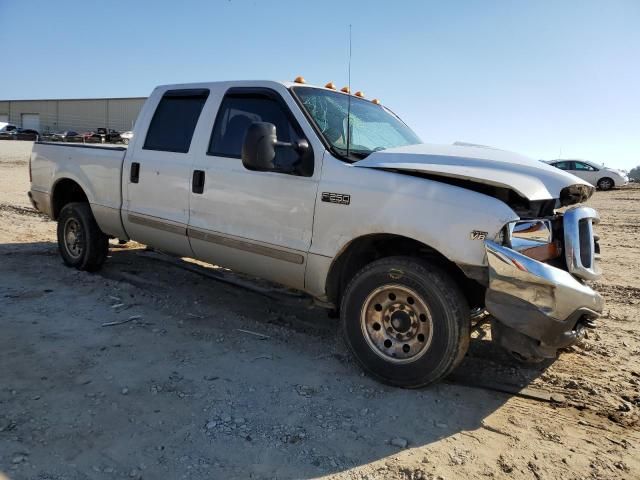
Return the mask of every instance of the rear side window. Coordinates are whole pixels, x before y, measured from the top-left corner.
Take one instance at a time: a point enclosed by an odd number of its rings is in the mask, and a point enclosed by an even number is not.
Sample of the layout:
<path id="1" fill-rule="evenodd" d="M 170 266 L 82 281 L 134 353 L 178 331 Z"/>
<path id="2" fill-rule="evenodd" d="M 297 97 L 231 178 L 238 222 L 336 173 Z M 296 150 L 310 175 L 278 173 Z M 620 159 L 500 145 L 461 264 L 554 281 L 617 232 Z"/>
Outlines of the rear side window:
<path id="1" fill-rule="evenodd" d="M 571 162 L 563 161 L 564 162 L 559 162 L 552 164 L 556 167 L 563 170 L 572 170 Z"/>
<path id="2" fill-rule="evenodd" d="M 172 90 L 165 93 L 157 107 L 149 127 L 143 149 L 152 150 L 187 153 L 189 150 L 194 131 L 201 112 L 209 94 L 209 89 L 187 89 L 185 90 Z"/>

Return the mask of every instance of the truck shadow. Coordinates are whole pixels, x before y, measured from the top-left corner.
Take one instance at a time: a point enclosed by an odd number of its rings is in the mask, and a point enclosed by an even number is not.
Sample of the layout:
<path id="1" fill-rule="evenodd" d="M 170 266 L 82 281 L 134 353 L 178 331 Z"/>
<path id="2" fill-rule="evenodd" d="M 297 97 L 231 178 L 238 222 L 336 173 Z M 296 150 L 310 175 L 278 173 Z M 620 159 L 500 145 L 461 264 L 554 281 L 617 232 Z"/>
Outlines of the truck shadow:
<path id="1" fill-rule="evenodd" d="M 92 295 L 109 309 L 107 293 L 115 289 L 127 295 L 121 303 L 134 303 L 153 320 L 155 335 L 145 322 L 128 325 L 124 339 L 118 327 L 98 329 L 106 349 L 117 340 L 130 385 L 142 385 L 138 394 L 128 394 L 128 416 L 144 418 L 150 411 L 172 411 L 156 428 L 162 433 L 162 454 L 148 448 L 143 455 L 150 479 L 167 474 L 156 457 L 178 458 L 185 455 L 209 465 L 209 477 L 246 478 L 250 475 L 284 478 L 309 478 L 345 471 L 389 457 L 404 449 L 425 446 L 454 435 L 474 437 L 474 430 L 485 429 L 510 437 L 490 425 L 486 418 L 500 408 L 521 388 L 528 385 L 544 372 L 544 366 L 523 368 L 486 339 L 475 338 L 463 363 L 447 381 L 421 390 L 403 390 L 382 385 L 363 375 L 336 337 L 338 323 L 301 294 L 207 265 L 181 260 L 141 248 L 111 246 L 110 258 L 98 274 L 81 274 L 63 267 L 52 242 L 0 245 L 0 272 L 22 265 L 25 284 L 40 276 L 54 275 L 103 282 L 86 291 L 85 304 Z M 95 418 L 103 430 L 101 447 L 115 457 L 139 450 L 136 435 L 120 435 L 118 422 Z M 32 351 L 33 337 L 9 335 L 10 347 L 0 340 L 0 352 Z M 11 301 L 20 301 L 22 293 L 0 282 L 0 293 Z M 166 391 L 186 393 L 183 397 L 158 395 L 153 386 L 162 382 Z M 65 404 L 49 403 L 49 418 L 65 410 Z M 435 473 L 436 465 L 428 459 L 415 469 Z M 100 369 L 101 356 L 87 353 Z M 52 369 L 43 353 L 41 369 Z M 151 366 L 157 363 L 166 374 L 161 373 Z M 0 378 L 0 383 L 9 384 L 12 378 Z M 207 411 L 195 419 L 192 413 Z M 144 350 L 135 347 L 145 341 Z"/>

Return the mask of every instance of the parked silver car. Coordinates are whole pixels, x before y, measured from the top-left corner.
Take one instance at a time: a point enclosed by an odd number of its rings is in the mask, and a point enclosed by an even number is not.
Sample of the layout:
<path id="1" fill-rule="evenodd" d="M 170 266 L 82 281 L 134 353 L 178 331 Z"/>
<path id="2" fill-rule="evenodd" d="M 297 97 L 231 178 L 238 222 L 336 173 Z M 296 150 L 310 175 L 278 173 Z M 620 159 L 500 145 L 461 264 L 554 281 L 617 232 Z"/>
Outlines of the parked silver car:
<path id="1" fill-rule="evenodd" d="M 628 184 L 629 180 L 627 174 L 621 171 L 600 165 L 594 162 L 582 160 L 567 160 L 560 159 L 547 162 L 560 169 L 567 171 L 597 187 L 599 190 L 609 190 L 615 187 L 619 187 Z"/>

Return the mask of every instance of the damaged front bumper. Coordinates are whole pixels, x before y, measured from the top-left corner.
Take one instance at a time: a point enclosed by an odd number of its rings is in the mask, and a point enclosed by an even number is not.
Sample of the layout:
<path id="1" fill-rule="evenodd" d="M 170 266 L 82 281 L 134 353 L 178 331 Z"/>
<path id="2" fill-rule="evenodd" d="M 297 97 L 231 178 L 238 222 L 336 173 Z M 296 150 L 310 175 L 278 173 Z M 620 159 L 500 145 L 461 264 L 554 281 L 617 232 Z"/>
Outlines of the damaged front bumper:
<path id="1" fill-rule="evenodd" d="M 486 307 L 489 312 L 498 322 L 496 330 L 500 332 L 496 339 L 506 349 L 525 357 L 554 358 L 558 348 L 566 347 L 574 343 L 581 337 L 584 326 L 590 325 L 602 312 L 604 304 L 603 297 L 566 271 L 538 261 L 492 241 L 485 241 L 485 245 L 489 267 L 489 287 L 486 293 Z M 570 254 L 580 255 L 579 250 Z"/>

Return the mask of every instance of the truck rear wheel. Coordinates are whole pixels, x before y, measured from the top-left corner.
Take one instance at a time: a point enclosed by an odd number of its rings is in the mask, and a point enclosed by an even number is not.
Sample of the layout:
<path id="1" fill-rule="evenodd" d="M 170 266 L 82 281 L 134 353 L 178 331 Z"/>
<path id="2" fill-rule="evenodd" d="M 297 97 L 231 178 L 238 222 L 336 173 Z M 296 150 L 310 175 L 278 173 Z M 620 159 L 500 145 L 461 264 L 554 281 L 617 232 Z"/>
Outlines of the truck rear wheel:
<path id="1" fill-rule="evenodd" d="M 86 203 L 73 202 L 66 205 L 62 210 L 59 216 L 57 230 L 58 247 L 64 263 L 68 266 L 87 271 L 95 271 L 99 269 L 106 259 L 108 252 L 108 238 L 99 228 L 92 213 L 90 206 Z"/>
<path id="2" fill-rule="evenodd" d="M 407 388 L 418 388 L 435 382 L 449 374 L 462 360 L 468 348 L 470 335 L 470 323 L 468 303 L 459 288 L 445 271 L 421 259 L 406 257 L 389 257 L 371 263 L 358 272 L 347 287 L 341 302 L 341 323 L 345 341 L 362 368 L 371 375 L 384 383 Z"/>

